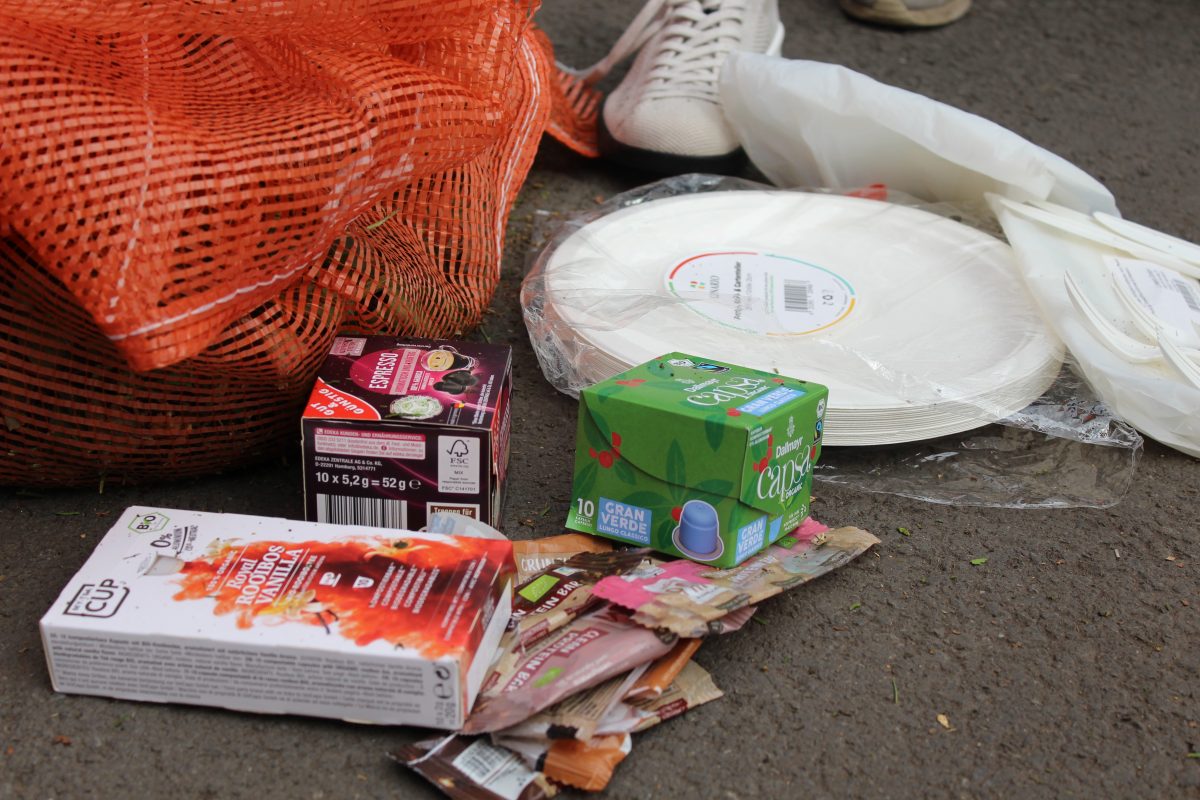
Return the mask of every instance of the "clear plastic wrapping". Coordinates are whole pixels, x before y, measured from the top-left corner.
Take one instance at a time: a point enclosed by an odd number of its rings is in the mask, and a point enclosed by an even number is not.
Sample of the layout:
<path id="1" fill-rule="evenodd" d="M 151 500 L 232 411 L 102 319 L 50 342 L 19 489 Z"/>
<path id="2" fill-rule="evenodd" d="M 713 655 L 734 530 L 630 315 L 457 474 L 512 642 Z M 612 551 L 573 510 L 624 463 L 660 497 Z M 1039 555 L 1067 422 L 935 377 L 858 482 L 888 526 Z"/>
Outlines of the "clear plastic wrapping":
<path id="1" fill-rule="evenodd" d="M 923 205 L 874 187 L 861 192 L 783 191 L 737 179 L 692 175 L 670 178 L 618 196 L 599 207 L 540 230 L 544 242 L 522 288 L 522 303 L 527 326 L 543 371 L 552 384 L 568 394 L 667 351 L 677 350 L 828 384 L 831 391 L 819 480 L 943 503 L 1023 507 L 1109 506 L 1119 500 L 1130 481 L 1142 441 L 1136 432 L 1110 415 L 1064 367 L 1063 347 L 1028 294 L 1008 246 L 985 229 L 994 224 L 983 206 Z"/>
<path id="2" fill-rule="evenodd" d="M 1019 412 L 995 424 L 959 435 L 887 448 L 828 448 L 814 470 L 815 480 L 865 491 L 898 495 L 941 504 L 1027 508 L 1110 507 L 1120 500 L 1130 485 L 1141 451 L 1141 436 L 1096 399 L 1087 385 L 1067 369 L 1044 395 Z"/>

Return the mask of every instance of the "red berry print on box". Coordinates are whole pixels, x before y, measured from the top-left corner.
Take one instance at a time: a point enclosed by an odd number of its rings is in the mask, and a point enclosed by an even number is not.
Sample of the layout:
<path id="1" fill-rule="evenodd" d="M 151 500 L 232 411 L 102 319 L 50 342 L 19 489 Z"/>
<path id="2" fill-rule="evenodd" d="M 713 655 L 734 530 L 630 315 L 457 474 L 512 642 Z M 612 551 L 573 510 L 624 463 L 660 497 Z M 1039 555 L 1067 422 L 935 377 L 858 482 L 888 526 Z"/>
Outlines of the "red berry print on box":
<path id="1" fill-rule="evenodd" d="M 621 439 L 618 434 L 613 433 L 611 438 L 614 443 L 614 447 L 610 450 L 597 451 L 594 446 L 588 448 L 588 452 L 589 458 L 598 462 L 599 466 L 604 469 L 610 469 L 620 457 L 619 451 L 615 445 L 620 443 Z"/>

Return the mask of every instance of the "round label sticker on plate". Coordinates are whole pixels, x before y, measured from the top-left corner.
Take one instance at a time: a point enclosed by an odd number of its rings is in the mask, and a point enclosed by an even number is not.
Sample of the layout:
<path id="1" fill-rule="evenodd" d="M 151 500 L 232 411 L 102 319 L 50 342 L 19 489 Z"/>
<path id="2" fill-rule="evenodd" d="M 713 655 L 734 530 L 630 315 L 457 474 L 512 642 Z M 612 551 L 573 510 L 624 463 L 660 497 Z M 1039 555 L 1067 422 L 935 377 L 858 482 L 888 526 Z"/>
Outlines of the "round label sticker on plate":
<path id="1" fill-rule="evenodd" d="M 667 271 L 665 283 L 668 291 L 684 300 L 692 311 L 727 327 L 762 335 L 806 335 L 827 329 L 848 317 L 856 303 L 854 289 L 847 280 L 829 270 L 798 259 L 755 251 L 725 251 L 700 254 L 687 258 Z"/>

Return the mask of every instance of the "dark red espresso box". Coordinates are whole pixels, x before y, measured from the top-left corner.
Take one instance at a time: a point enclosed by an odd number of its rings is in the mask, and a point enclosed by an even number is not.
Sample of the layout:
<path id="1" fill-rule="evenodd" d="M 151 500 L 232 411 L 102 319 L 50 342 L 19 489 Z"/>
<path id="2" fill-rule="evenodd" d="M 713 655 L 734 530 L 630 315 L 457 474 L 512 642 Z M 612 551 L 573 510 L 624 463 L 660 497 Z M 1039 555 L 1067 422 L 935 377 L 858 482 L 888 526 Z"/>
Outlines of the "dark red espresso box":
<path id="1" fill-rule="evenodd" d="M 511 383 L 511 348 L 505 345 L 381 336 L 337 337 L 321 369 L 302 418 L 303 453 L 306 518 L 313 521 L 417 530 L 425 526 L 429 515 L 439 511 L 459 513 L 498 527 L 509 455 Z"/>

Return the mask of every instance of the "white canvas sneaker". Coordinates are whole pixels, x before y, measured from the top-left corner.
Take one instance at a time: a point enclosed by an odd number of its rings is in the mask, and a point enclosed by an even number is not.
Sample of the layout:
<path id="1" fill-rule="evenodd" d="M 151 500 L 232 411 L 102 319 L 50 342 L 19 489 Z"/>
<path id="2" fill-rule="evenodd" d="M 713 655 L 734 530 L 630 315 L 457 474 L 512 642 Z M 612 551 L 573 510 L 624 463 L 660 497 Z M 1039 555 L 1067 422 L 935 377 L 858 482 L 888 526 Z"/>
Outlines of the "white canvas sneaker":
<path id="1" fill-rule="evenodd" d="M 840 0 L 841 7 L 851 16 L 872 23 L 897 27 L 934 27 L 948 24 L 962 17 L 970 8 L 971 0 Z"/>
<path id="2" fill-rule="evenodd" d="M 779 55 L 785 30 L 779 19 L 777 0 L 650 0 L 605 60 L 585 73 L 585 79 L 596 80 L 626 55 L 641 47 L 628 74 L 605 101 L 599 120 L 600 152 L 620 162 L 661 173 L 737 171 L 744 162 L 744 152 L 725 118 L 719 102 L 718 81 L 721 67 L 730 52 L 743 51 Z"/>

